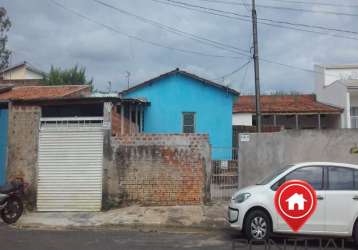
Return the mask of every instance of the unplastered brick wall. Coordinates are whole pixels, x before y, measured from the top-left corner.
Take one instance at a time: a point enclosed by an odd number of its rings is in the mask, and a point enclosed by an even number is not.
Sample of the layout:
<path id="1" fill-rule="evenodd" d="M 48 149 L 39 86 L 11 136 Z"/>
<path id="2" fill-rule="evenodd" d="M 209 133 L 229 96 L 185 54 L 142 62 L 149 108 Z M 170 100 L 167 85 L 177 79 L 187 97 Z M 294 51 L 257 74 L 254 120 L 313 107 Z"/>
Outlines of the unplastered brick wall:
<path id="1" fill-rule="evenodd" d="M 41 108 L 38 106 L 31 106 L 10 104 L 9 108 L 8 141 L 8 153 L 7 176 L 8 180 L 12 180 L 15 178 L 22 178 L 31 185 L 27 188 L 26 197 L 28 208 L 33 208 L 36 200 L 36 172 L 38 148 L 39 123 L 41 115 Z"/>
<path id="2" fill-rule="evenodd" d="M 115 136 L 120 136 L 122 132 L 122 127 L 121 129 L 122 123 L 122 118 L 120 114 L 120 113 L 117 112 L 117 108 L 113 106 L 112 111 L 112 135 Z M 137 130 L 138 132 L 138 126 L 134 123 L 129 121 L 129 119 L 125 118 L 123 118 L 123 133 L 127 135 L 130 134 L 130 130 L 132 133 L 136 133 Z"/>
<path id="3" fill-rule="evenodd" d="M 207 170 L 210 169 L 210 149 L 207 135 L 191 134 L 139 134 L 131 136 L 112 137 L 109 159 L 105 160 L 105 181 L 106 185 L 105 192 L 105 196 L 106 204 L 114 206 L 118 205 L 122 202 L 136 202 L 142 205 L 186 205 L 201 204 L 205 201 L 207 194 Z"/>

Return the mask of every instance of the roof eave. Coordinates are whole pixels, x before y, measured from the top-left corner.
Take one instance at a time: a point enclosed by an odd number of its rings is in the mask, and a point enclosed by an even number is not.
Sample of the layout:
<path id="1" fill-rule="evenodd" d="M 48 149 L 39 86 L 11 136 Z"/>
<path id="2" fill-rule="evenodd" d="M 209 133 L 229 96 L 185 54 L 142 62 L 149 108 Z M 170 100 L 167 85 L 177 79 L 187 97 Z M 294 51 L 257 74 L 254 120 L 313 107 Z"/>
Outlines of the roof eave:
<path id="1" fill-rule="evenodd" d="M 169 76 L 176 74 L 181 74 L 207 84 L 227 91 L 231 93 L 236 96 L 239 96 L 240 94 L 239 92 L 226 86 L 222 85 L 206 79 L 202 78 L 198 76 L 179 69 L 178 68 L 174 70 L 167 72 L 149 80 L 145 81 L 119 93 L 119 95 L 124 95 L 129 93 L 133 91 L 146 86 L 154 82 Z"/>

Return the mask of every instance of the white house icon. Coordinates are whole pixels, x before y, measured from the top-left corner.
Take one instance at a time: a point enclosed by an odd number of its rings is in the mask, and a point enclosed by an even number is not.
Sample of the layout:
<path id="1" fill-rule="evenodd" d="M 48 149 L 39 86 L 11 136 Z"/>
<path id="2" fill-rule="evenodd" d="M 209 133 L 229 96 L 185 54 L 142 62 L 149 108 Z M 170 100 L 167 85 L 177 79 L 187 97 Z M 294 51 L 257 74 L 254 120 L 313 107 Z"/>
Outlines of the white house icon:
<path id="1" fill-rule="evenodd" d="M 302 197 L 304 195 L 295 193 L 295 194 L 290 197 L 285 201 L 288 202 L 289 208 L 287 209 L 291 210 L 295 210 L 295 206 L 297 203 L 298 209 L 299 210 L 304 210 L 304 203 L 308 201 Z"/>

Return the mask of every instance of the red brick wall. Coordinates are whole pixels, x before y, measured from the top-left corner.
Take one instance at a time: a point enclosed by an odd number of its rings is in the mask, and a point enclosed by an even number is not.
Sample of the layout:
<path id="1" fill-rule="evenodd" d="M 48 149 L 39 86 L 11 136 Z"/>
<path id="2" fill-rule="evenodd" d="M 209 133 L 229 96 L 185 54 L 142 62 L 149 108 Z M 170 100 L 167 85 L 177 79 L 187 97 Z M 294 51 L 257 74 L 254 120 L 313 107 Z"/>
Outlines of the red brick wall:
<path id="1" fill-rule="evenodd" d="M 120 136 L 121 134 L 121 116 L 117 111 L 117 109 L 115 105 L 112 109 L 112 135 L 115 136 Z M 125 135 L 128 135 L 130 131 L 134 134 L 138 131 L 138 127 L 135 123 L 131 123 L 128 119 L 124 118 L 123 125 L 124 123 L 124 129 L 123 131 Z M 130 127 L 131 125 L 131 130 L 129 129 Z"/>
<path id="2" fill-rule="evenodd" d="M 112 144 L 115 144 L 113 148 L 113 156 L 111 164 L 107 170 L 107 196 L 109 201 L 115 204 L 122 202 L 136 202 L 143 205 L 185 205 L 202 204 L 205 198 L 206 172 L 207 165 L 210 160 L 210 151 L 207 135 L 167 135 L 140 134 L 133 136 L 124 136 L 113 139 Z"/>

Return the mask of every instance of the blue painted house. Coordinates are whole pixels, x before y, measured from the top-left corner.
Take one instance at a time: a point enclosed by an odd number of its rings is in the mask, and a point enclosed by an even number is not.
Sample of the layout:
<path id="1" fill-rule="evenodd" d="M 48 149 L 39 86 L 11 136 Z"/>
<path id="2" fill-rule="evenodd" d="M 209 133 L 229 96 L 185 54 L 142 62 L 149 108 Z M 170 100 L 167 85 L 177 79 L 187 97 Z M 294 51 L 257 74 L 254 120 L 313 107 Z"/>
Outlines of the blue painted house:
<path id="1" fill-rule="evenodd" d="M 232 110 L 233 104 L 239 93 L 232 89 L 181 70 L 177 69 L 169 72 L 130 88 L 120 93 L 123 98 L 145 98 L 151 103 L 144 111 L 144 116 L 143 133 L 207 133 L 212 147 L 212 159 L 225 160 L 231 159 L 232 135 Z"/>
<path id="2" fill-rule="evenodd" d="M 6 175 L 6 170 L 7 152 L 7 148 L 8 118 L 8 111 L 7 107 L 2 107 L 1 103 L 0 106 L 0 185 L 2 185 L 5 183 Z"/>

